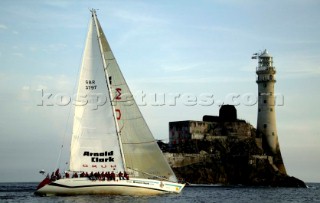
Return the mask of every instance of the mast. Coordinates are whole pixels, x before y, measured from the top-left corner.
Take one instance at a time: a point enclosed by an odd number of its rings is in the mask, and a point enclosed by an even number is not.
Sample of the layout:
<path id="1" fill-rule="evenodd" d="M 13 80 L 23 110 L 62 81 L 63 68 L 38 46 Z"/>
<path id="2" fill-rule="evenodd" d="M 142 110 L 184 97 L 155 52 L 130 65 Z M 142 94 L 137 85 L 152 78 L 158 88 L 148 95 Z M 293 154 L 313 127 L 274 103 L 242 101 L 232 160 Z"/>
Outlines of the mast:
<path id="1" fill-rule="evenodd" d="M 124 170 L 126 170 L 126 164 L 124 156 L 124 154 L 122 146 L 121 136 L 119 128 L 119 126 L 116 116 L 115 118 L 116 112 L 114 106 L 113 104 L 112 106 L 112 94 L 110 86 L 109 76 L 107 70 L 106 72 L 107 66 L 104 54 L 103 53 L 103 49 L 101 41 L 100 34 L 98 26 L 96 11 L 96 9 L 91 9 L 92 16 L 94 20 L 95 25 L 97 32 L 101 56 L 103 60 L 103 63 L 105 75 L 106 80 L 109 93 L 109 97 L 110 101 L 113 111 L 113 116 L 115 121 L 116 129 L 120 151 L 123 163 Z"/>

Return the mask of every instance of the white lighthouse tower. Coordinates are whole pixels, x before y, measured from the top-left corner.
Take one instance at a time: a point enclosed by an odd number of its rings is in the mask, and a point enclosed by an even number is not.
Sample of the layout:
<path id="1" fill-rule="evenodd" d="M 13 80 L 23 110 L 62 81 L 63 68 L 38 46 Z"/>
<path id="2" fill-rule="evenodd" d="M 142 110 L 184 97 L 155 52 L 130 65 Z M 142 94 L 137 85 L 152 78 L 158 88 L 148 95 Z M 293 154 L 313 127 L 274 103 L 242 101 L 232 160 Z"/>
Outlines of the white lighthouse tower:
<path id="1" fill-rule="evenodd" d="M 275 105 L 274 86 L 276 82 L 275 77 L 276 71 L 273 65 L 273 57 L 267 53 L 267 49 L 262 52 L 254 55 L 253 58 L 258 59 L 258 66 L 256 69 L 258 89 L 258 107 L 257 128 L 257 132 L 258 136 L 262 137 L 263 146 L 264 150 L 268 156 L 272 156 L 274 165 L 279 169 L 279 171 L 286 174 L 285 166 L 284 166 L 280 150 L 277 131 L 276 122 Z"/>

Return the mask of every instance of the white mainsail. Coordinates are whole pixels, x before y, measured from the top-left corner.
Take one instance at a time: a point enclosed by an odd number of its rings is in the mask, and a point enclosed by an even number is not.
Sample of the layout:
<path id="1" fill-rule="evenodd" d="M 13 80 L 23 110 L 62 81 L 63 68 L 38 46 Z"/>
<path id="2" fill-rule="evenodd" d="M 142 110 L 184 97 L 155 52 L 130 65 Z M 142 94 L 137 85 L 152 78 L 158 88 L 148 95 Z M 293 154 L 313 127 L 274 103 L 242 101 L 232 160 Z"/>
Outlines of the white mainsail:
<path id="1" fill-rule="evenodd" d="M 104 55 L 106 62 L 106 71 L 108 75 L 111 89 L 113 94 L 112 99 L 116 114 L 117 122 L 119 126 L 126 167 L 130 171 L 134 171 L 136 176 L 142 178 L 150 178 L 150 175 L 161 177 L 173 181 L 177 181 L 177 179 L 161 151 L 148 126 L 143 117 L 123 76 L 106 38 L 98 21 L 98 27 Z"/>
<path id="2" fill-rule="evenodd" d="M 71 146 L 70 169 L 72 171 L 96 172 L 100 171 L 124 171 L 124 167 L 117 132 L 116 122 L 114 117 L 113 108 L 110 101 L 110 95 L 108 89 L 107 79 L 105 75 L 103 59 L 101 55 L 99 39 L 98 39 L 96 23 L 92 17 L 89 27 L 86 44 L 84 52 L 80 76 L 78 84 L 78 90 L 77 94 Z"/>
<path id="3" fill-rule="evenodd" d="M 112 96 L 113 104 L 115 108 L 116 116 L 119 132 L 120 133 L 127 171 L 132 171 L 135 175 L 135 177 L 144 178 L 159 178 L 159 177 L 176 182 L 177 180 L 171 168 L 165 159 L 158 145 L 144 119 L 124 78 L 119 67 L 101 27 L 98 21 L 97 21 L 104 57 L 106 61 L 106 71 L 108 75 Z"/>

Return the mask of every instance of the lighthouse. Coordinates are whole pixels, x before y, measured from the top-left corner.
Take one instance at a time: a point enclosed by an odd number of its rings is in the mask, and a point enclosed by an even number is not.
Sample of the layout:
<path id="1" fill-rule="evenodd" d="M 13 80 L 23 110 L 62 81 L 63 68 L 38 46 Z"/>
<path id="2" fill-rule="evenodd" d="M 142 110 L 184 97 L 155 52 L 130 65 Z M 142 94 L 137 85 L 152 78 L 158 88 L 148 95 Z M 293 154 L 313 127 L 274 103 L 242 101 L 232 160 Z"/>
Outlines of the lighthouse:
<path id="1" fill-rule="evenodd" d="M 254 54 L 253 59 L 258 59 L 258 65 L 256 69 L 257 78 L 256 81 L 258 85 L 258 105 L 257 128 L 257 133 L 259 137 L 262 137 L 263 149 L 267 155 L 273 157 L 273 164 L 278 168 L 279 172 L 286 174 L 285 167 L 282 158 L 278 138 L 276 122 L 276 116 L 275 107 L 276 103 L 274 91 L 274 87 L 276 82 L 275 78 L 276 70 L 273 64 L 273 57 L 265 49 L 263 52 Z"/>

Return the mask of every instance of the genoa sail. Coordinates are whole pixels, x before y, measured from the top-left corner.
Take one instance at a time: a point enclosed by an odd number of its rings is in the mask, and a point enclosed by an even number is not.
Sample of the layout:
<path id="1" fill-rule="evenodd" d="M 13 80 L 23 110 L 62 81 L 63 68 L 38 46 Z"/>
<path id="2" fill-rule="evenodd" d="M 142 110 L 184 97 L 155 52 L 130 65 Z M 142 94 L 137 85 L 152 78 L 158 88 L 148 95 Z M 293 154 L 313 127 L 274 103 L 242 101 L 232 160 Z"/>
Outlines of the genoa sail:
<path id="1" fill-rule="evenodd" d="M 118 126 L 124 156 L 126 171 L 130 172 L 133 176 L 140 178 L 154 178 L 159 179 L 163 178 L 177 183 L 177 178 L 163 155 L 147 124 L 144 119 L 132 94 L 126 82 L 110 47 L 102 29 L 98 21 L 97 22 L 102 48 L 103 55 L 105 60 L 107 76 L 109 80 L 109 86 L 111 89 L 111 97 L 115 112 L 116 122 Z"/>
<path id="2" fill-rule="evenodd" d="M 124 166 L 117 131 L 117 125 L 114 117 L 113 108 L 108 90 L 108 84 L 104 69 L 103 57 L 101 55 L 100 45 L 97 33 L 97 29 L 96 21 L 92 18 L 90 23 L 85 47 L 83 57 L 82 65 L 78 85 L 78 89 L 75 106 L 75 112 L 71 145 L 70 168 L 71 171 L 97 172 L 106 171 L 124 171 Z"/>

